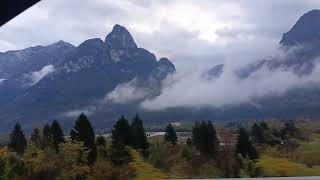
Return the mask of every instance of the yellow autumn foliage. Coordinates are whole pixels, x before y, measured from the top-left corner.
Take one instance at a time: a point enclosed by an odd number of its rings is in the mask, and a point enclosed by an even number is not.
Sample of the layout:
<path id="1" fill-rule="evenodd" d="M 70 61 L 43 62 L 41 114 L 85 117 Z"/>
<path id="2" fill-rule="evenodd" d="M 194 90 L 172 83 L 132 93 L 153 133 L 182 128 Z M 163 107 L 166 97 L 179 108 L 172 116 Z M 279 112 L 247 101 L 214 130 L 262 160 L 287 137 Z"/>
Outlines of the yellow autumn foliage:
<path id="1" fill-rule="evenodd" d="M 320 176 L 320 167 L 307 167 L 306 165 L 294 162 L 284 158 L 276 158 L 268 156 L 267 157 L 266 155 L 261 157 L 257 163 L 257 166 L 262 169 L 263 176 L 268 177 L 277 177 L 284 176 L 282 177 L 297 176 Z"/>
<path id="2" fill-rule="evenodd" d="M 130 152 L 133 161 L 129 164 L 131 165 L 135 168 L 137 176 L 134 178 L 137 180 L 152 180 L 161 179 L 165 179 L 167 176 L 158 169 L 154 168 L 151 164 L 145 161 L 144 160 L 142 156 L 135 150 L 131 150 Z"/>

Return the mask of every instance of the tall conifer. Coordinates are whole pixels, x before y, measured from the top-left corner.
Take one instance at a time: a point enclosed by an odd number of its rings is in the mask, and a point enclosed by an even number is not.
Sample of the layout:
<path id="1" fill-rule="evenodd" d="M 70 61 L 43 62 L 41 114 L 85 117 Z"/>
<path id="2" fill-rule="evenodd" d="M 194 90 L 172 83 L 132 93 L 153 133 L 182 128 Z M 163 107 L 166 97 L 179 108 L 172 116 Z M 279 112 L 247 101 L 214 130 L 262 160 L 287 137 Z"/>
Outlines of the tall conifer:
<path id="1" fill-rule="evenodd" d="M 23 131 L 19 123 L 16 123 L 13 130 L 10 134 L 10 139 L 8 144 L 8 148 L 13 151 L 18 153 L 19 154 L 23 154 L 27 145 L 26 139 Z"/>
<path id="2" fill-rule="evenodd" d="M 71 138 L 73 141 L 77 140 L 75 141 L 83 142 L 84 146 L 90 150 L 88 157 L 88 161 L 92 164 L 95 160 L 97 155 L 95 143 L 95 134 L 91 124 L 87 117 L 84 113 L 81 113 L 77 120 L 76 121 L 74 127 L 70 132 Z"/>
<path id="3" fill-rule="evenodd" d="M 136 115 L 133 120 L 131 124 L 131 130 L 132 140 L 131 145 L 133 148 L 142 150 L 145 153 L 149 146 L 147 139 L 147 136 L 143 125 L 143 121 L 141 119 L 138 115 Z"/>
<path id="4" fill-rule="evenodd" d="M 170 144 L 175 145 L 177 142 L 177 136 L 176 132 L 174 128 L 171 124 L 170 124 L 166 126 L 165 131 L 164 140 L 167 142 L 172 143 Z"/>
<path id="5" fill-rule="evenodd" d="M 56 120 L 54 120 L 51 125 L 51 131 L 54 145 L 57 151 L 58 151 L 58 148 L 59 144 L 64 142 L 65 141 L 63 131 L 58 121 Z"/>

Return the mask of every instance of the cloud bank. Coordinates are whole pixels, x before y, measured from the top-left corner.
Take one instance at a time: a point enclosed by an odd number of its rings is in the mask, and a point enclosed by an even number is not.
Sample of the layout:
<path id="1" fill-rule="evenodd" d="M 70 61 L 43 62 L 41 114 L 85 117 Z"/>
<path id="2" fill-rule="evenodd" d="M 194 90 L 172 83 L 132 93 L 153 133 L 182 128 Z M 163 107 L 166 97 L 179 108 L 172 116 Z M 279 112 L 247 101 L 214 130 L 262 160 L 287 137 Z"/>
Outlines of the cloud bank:
<path id="1" fill-rule="evenodd" d="M 243 1 L 229 0 L 147 0 L 98 0 L 84 1 L 80 3 L 76 0 L 43 0 L 0 28 L 0 51 L 24 48 L 40 44 L 45 45 L 61 40 L 67 41 L 77 45 L 87 39 L 98 37 L 104 39 L 107 33 L 111 31 L 114 24 L 121 24 L 128 28 L 140 47 L 144 47 L 154 53 L 159 57 L 167 57 L 174 61 L 179 68 L 183 68 L 196 61 L 198 65 L 214 64 L 226 59 L 225 55 L 235 51 L 239 51 L 249 43 L 266 42 L 265 48 L 272 42 L 273 44 L 278 42 L 282 34 L 288 30 L 303 13 L 320 6 L 320 1 L 316 0 L 275 0 L 263 1 L 247 0 Z"/>
<path id="2" fill-rule="evenodd" d="M 8 79 L 6 79 L 0 78 L 0 85 L 6 80 Z"/>
<path id="3" fill-rule="evenodd" d="M 141 107 L 148 110 L 162 110 L 175 107 L 198 107 L 209 106 L 219 108 L 225 106 L 251 102 L 255 104 L 255 100 L 271 95 L 274 96 L 279 96 L 285 93 L 292 88 L 309 86 L 309 85 L 320 81 L 319 77 L 320 73 L 320 67 L 319 62 L 315 67 L 312 73 L 308 75 L 302 76 L 297 75 L 292 69 L 279 68 L 274 70 L 264 67 L 255 72 L 247 78 L 240 78 L 235 72 L 244 66 L 240 63 L 234 63 L 235 61 L 229 60 L 225 65 L 224 71 L 220 77 L 211 79 L 206 78 L 202 75 L 209 69 L 199 69 L 195 71 L 179 72 L 165 80 L 161 95 L 153 99 L 148 99 L 141 103 Z M 278 60 L 280 61 L 291 56 L 293 52 L 291 52 L 300 49 L 296 47 L 292 50 L 285 52 L 287 53 L 274 52 L 277 56 Z"/>
<path id="4" fill-rule="evenodd" d="M 123 104 L 139 100 L 141 100 L 150 95 L 150 91 L 148 89 L 140 87 L 137 86 L 137 79 L 134 79 L 129 82 L 120 84 L 112 91 L 105 96 L 105 100 L 106 102 L 110 102 L 118 104 Z"/>
<path id="5" fill-rule="evenodd" d="M 75 0 L 43 0 L 8 23 L 0 29 L 0 51 L 19 49 L 39 44 L 46 45 L 62 39 L 76 45 L 89 38 L 98 37 L 104 39 L 106 33 L 110 32 L 114 24 L 120 24 L 128 28 L 139 46 L 145 48 L 154 53 L 159 57 L 168 57 L 177 65 L 178 73 L 163 82 L 164 87 L 160 96 L 154 99 L 144 101 L 141 106 L 146 109 L 155 110 L 181 106 L 203 106 L 207 105 L 219 107 L 234 103 L 240 103 L 271 94 L 280 94 L 293 87 L 315 81 L 319 70 L 318 66 L 310 76 L 298 77 L 290 71 L 279 70 L 274 72 L 263 68 L 245 81 L 235 76 L 234 71 L 258 59 L 270 56 L 284 56 L 278 49 L 277 45 L 283 33 L 289 30 L 299 17 L 304 13 L 312 9 L 320 7 L 320 0 L 273 0 L 265 1 L 247 0 L 243 1 L 231 0 L 119 0 L 96 0 L 79 2 Z M 142 99 L 148 94 L 148 90 L 139 88 L 131 82 L 117 86 L 114 91 L 106 95 L 105 99 L 117 103 L 122 103 Z M 202 75 L 208 68 L 224 62 L 226 68 L 220 78 L 210 80 L 204 79 Z M 36 72 L 29 74 L 34 84 L 47 74 L 54 70 L 53 65 Z"/>
<path id="6" fill-rule="evenodd" d="M 62 113 L 61 116 L 64 117 L 73 118 L 77 117 L 82 113 L 83 113 L 89 116 L 93 114 L 95 111 L 91 109 L 74 109 L 76 110 L 72 110 Z"/>
<path id="7" fill-rule="evenodd" d="M 41 70 L 33 72 L 32 72 L 26 76 L 28 76 L 28 77 L 31 81 L 31 85 L 35 84 L 42 79 L 42 78 L 51 73 L 54 72 L 55 69 L 53 65 L 46 65 L 48 66 L 44 66 Z"/>

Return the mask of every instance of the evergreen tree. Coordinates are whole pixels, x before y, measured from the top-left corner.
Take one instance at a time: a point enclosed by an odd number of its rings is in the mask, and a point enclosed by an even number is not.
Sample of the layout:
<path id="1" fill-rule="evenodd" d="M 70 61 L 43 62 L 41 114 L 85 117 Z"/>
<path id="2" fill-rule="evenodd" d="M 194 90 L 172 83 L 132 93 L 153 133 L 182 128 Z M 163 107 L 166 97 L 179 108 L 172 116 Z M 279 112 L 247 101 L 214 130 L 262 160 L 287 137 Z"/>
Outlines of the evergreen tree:
<path id="1" fill-rule="evenodd" d="M 97 146 L 101 146 L 105 147 L 106 145 L 106 139 L 100 134 L 97 138 L 96 140 L 96 144 Z"/>
<path id="2" fill-rule="evenodd" d="M 260 121 L 260 129 L 265 130 L 263 131 L 268 131 L 270 129 L 268 124 L 266 122 L 262 121 L 261 123 Z"/>
<path id="3" fill-rule="evenodd" d="M 37 128 L 35 128 L 32 133 L 30 139 L 33 144 L 37 147 L 40 148 L 42 144 L 40 132 L 41 131 Z"/>
<path id="4" fill-rule="evenodd" d="M 200 148 L 200 125 L 198 121 L 196 121 L 194 126 L 192 130 L 191 139 L 192 143 L 195 147 L 195 148 L 199 150 Z"/>
<path id="5" fill-rule="evenodd" d="M 237 154 L 241 154 L 244 157 L 248 157 L 253 160 L 258 158 L 258 156 L 257 152 L 255 148 L 252 144 L 250 140 L 249 136 L 247 132 L 244 128 L 241 127 L 239 130 L 239 134 L 236 146 L 236 150 Z"/>
<path id="6" fill-rule="evenodd" d="M 126 146 L 131 145 L 131 129 L 128 120 L 123 116 L 115 123 L 114 128 L 112 131 L 112 136 L 114 140 L 118 142 L 118 141 L 122 143 L 122 144 Z"/>
<path id="7" fill-rule="evenodd" d="M 143 123 L 139 116 L 137 115 L 136 115 L 133 120 L 131 124 L 131 129 L 132 141 L 131 145 L 133 148 L 142 150 L 145 153 L 149 146 L 149 144 L 147 140 L 147 136 L 144 128 Z"/>
<path id="8" fill-rule="evenodd" d="M 73 136 L 77 141 L 82 142 L 83 142 L 85 147 L 89 148 L 93 148 L 95 144 L 95 134 L 90 122 L 86 116 L 85 116 L 82 112 L 76 121 L 74 127 L 71 132 L 73 132 Z"/>
<path id="9" fill-rule="evenodd" d="M 212 157 L 214 158 L 218 156 L 217 155 L 219 151 L 219 142 L 218 140 L 216 131 L 213 125 L 210 121 L 208 121 L 206 127 L 207 135 L 208 139 L 206 145 L 207 143 L 208 154 Z"/>
<path id="10" fill-rule="evenodd" d="M 25 136 L 21 127 L 19 123 L 17 123 L 14 127 L 13 131 L 10 134 L 10 139 L 8 144 L 8 148 L 13 151 L 18 153 L 19 154 L 23 154 L 26 148 L 27 144 Z"/>
<path id="11" fill-rule="evenodd" d="M 193 146 L 192 145 L 192 140 L 189 136 L 186 141 L 186 145 L 189 147 Z"/>
<path id="12" fill-rule="evenodd" d="M 78 136 L 76 131 L 72 129 L 71 130 L 69 134 L 70 138 L 72 143 L 75 143 L 77 140 L 77 136 Z"/>
<path id="13" fill-rule="evenodd" d="M 121 166 L 122 165 L 127 164 L 131 161 L 131 157 L 129 153 L 129 149 L 120 141 L 113 139 L 112 138 L 111 150 L 110 154 L 110 158 L 113 164 L 117 166 Z"/>
<path id="14" fill-rule="evenodd" d="M 287 140 L 291 138 L 303 139 L 301 138 L 303 138 L 300 131 L 299 130 L 296 126 L 294 120 L 293 122 L 292 120 L 287 122 L 283 125 L 285 126 L 281 128 L 281 138 Z"/>
<path id="15" fill-rule="evenodd" d="M 43 150 L 45 148 L 47 148 L 53 145 L 53 140 L 51 130 L 51 128 L 49 124 L 45 124 L 43 128 L 43 141 L 42 146 Z"/>
<path id="16" fill-rule="evenodd" d="M 96 139 L 96 141 L 97 155 L 98 159 L 105 159 L 110 157 L 109 154 L 110 156 L 110 152 L 108 152 L 106 145 L 106 138 L 100 134 Z"/>
<path id="17" fill-rule="evenodd" d="M 197 150 L 206 155 L 208 155 L 214 158 L 216 157 L 219 150 L 219 142 L 218 140 L 216 131 L 214 127 L 210 121 L 207 122 L 203 121 L 200 123 L 196 122 L 194 128 L 193 126 L 192 135 L 192 142 L 194 146 L 195 146 Z"/>
<path id="18" fill-rule="evenodd" d="M 177 141 L 177 135 L 175 130 L 171 124 L 170 124 L 166 126 L 165 131 L 164 140 L 167 142 L 171 143 L 172 145 L 176 145 Z"/>
<path id="19" fill-rule="evenodd" d="M 255 124 L 253 125 L 251 130 L 251 134 L 253 138 L 254 142 L 259 143 L 263 143 L 264 139 L 263 138 L 263 131 L 257 123 L 253 123 Z"/>
<path id="20" fill-rule="evenodd" d="M 54 120 L 51 125 L 51 129 L 50 129 L 52 134 L 53 142 L 56 149 L 57 152 L 58 150 L 59 144 L 64 142 L 65 141 L 63 131 L 58 121 L 56 120 Z"/>
<path id="21" fill-rule="evenodd" d="M 115 124 L 113 129 L 111 133 L 111 150 L 110 157 L 114 165 L 121 165 L 126 164 L 131 161 L 131 157 L 129 153 L 129 151 L 126 146 L 130 144 L 130 136 L 131 132 L 130 130 L 130 126 L 127 120 L 126 120 L 123 115 Z"/>
<path id="22" fill-rule="evenodd" d="M 90 122 L 83 112 L 82 112 L 76 121 L 74 127 L 71 131 L 70 133 L 71 137 L 71 139 L 81 142 L 83 142 L 84 147 L 88 148 L 90 151 L 88 156 L 88 160 L 91 164 L 92 163 L 95 161 L 97 153 L 96 151 L 95 140 L 95 134 Z"/>

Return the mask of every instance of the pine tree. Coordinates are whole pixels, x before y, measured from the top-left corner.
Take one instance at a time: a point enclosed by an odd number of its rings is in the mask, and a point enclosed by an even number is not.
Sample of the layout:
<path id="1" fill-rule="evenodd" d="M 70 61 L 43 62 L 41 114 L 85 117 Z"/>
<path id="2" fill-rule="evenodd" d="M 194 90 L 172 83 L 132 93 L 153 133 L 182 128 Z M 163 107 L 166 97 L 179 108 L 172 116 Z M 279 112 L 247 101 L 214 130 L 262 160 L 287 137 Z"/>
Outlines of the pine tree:
<path id="1" fill-rule="evenodd" d="M 192 145 L 192 140 L 189 136 L 186 141 L 186 145 L 189 147 L 193 146 Z"/>
<path id="2" fill-rule="evenodd" d="M 175 130 L 171 124 L 170 124 L 166 126 L 165 131 L 164 140 L 167 142 L 171 143 L 172 145 L 176 145 L 177 141 L 177 135 Z"/>
<path id="3" fill-rule="evenodd" d="M 112 135 L 114 140 L 119 141 L 126 146 L 128 146 L 132 144 L 131 139 L 131 129 L 128 121 L 123 115 L 116 123 L 114 126 L 114 129 L 112 131 Z"/>
<path id="4" fill-rule="evenodd" d="M 239 130 L 239 134 L 236 146 L 236 150 L 237 154 L 241 154 L 244 157 L 248 157 L 253 160 L 258 158 L 258 156 L 257 152 L 255 148 L 252 144 L 250 140 L 249 136 L 247 132 L 244 128 L 241 127 Z"/>
<path id="5" fill-rule="evenodd" d="M 195 147 L 195 148 L 199 150 L 200 148 L 200 125 L 198 121 L 196 121 L 194 126 L 192 130 L 191 139 L 192 143 Z"/>
<path id="6" fill-rule="evenodd" d="M 131 128 L 132 142 L 131 144 L 133 148 L 142 150 L 144 152 L 148 149 L 149 145 L 147 140 L 147 136 L 144 128 L 143 123 L 139 116 L 137 115 L 136 115 L 133 120 L 131 124 Z"/>
<path id="7" fill-rule="evenodd" d="M 75 143 L 77 140 L 77 136 L 78 136 L 76 131 L 72 129 L 71 130 L 69 134 L 70 138 L 72 143 Z"/>
<path id="8" fill-rule="evenodd" d="M 97 138 L 96 140 L 96 144 L 97 146 L 101 146 L 105 147 L 106 145 L 106 139 L 100 134 Z"/>
<path id="9" fill-rule="evenodd" d="M 114 139 L 112 139 L 111 149 L 110 158 L 113 164 L 117 166 L 122 166 L 120 165 L 128 164 L 131 160 L 131 156 L 130 156 L 128 148 L 120 141 L 118 141 Z"/>
<path id="10" fill-rule="evenodd" d="M 83 142 L 85 147 L 90 148 L 94 147 L 95 143 L 95 134 L 90 122 L 83 112 L 78 118 L 75 123 L 74 127 L 72 130 L 75 139 L 80 142 Z"/>
<path id="11" fill-rule="evenodd" d="M 96 139 L 96 143 L 97 155 L 97 159 L 105 159 L 111 157 L 109 156 L 110 151 L 107 150 L 106 143 L 106 138 L 100 134 Z"/>
<path id="12" fill-rule="evenodd" d="M 45 124 L 43 128 L 43 138 L 42 149 L 43 149 L 47 148 L 52 147 L 53 143 L 53 139 L 51 131 L 51 128 L 49 124 Z"/>
<path id="13" fill-rule="evenodd" d="M 218 140 L 216 131 L 214 127 L 210 121 L 206 122 L 205 121 L 201 121 L 201 123 L 196 122 L 193 128 L 192 133 L 192 142 L 196 149 L 202 153 L 206 155 L 208 155 L 214 158 L 216 157 L 219 150 L 219 142 Z"/>
<path id="14" fill-rule="evenodd" d="M 42 142 L 40 132 L 41 131 L 37 128 L 35 128 L 32 133 L 30 139 L 31 141 L 36 147 L 41 148 Z"/>
<path id="15" fill-rule="evenodd" d="M 301 133 L 297 127 L 296 126 L 294 121 L 291 120 L 287 122 L 283 125 L 285 126 L 281 128 L 281 138 L 287 140 L 291 138 L 295 138 L 299 139 L 304 138 L 301 135 Z"/>
<path id="16" fill-rule="evenodd" d="M 129 153 L 129 151 L 126 146 L 131 144 L 130 143 L 130 136 L 131 132 L 130 130 L 130 126 L 127 120 L 126 120 L 123 115 L 115 124 L 113 129 L 111 133 L 111 150 L 110 157 L 114 165 L 119 165 L 126 164 L 131 161 L 131 157 Z"/>
<path id="17" fill-rule="evenodd" d="M 63 131 L 58 121 L 56 120 L 54 120 L 51 125 L 51 129 L 50 129 L 52 134 L 53 142 L 56 149 L 57 152 L 58 150 L 59 144 L 64 142 L 65 141 Z"/>
<path id="18" fill-rule="evenodd" d="M 208 150 L 207 151 L 210 156 L 214 158 L 216 158 L 219 151 L 219 142 L 217 136 L 217 134 L 215 128 L 211 122 L 209 121 L 208 120 L 206 128 L 207 130 L 207 135 L 208 139 L 207 144 L 206 142 L 208 148 L 207 148 Z"/>
<path id="19" fill-rule="evenodd" d="M 257 123 L 254 123 L 254 124 L 251 129 L 251 134 L 253 138 L 254 142 L 259 143 L 263 143 L 264 139 L 263 141 L 263 131 Z"/>
<path id="20" fill-rule="evenodd" d="M 88 157 L 88 161 L 91 163 L 93 163 L 95 161 L 97 153 L 96 151 L 95 140 L 95 134 L 90 122 L 83 112 L 82 112 L 76 121 L 74 127 L 71 131 L 70 133 L 71 137 L 71 139 L 81 142 L 83 142 L 84 146 L 90 150 Z"/>
<path id="21" fill-rule="evenodd" d="M 14 127 L 13 131 L 10 134 L 10 139 L 8 144 L 8 148 L 13 151 L 18 153 L 19 154 L 23 154 L 26 148 L 27 144 L 25 136 L 21 127 L 19 123 L 17 123 Z"/>

